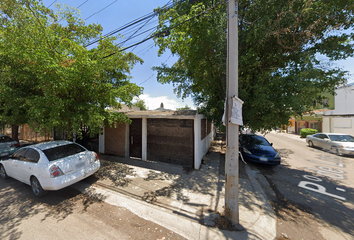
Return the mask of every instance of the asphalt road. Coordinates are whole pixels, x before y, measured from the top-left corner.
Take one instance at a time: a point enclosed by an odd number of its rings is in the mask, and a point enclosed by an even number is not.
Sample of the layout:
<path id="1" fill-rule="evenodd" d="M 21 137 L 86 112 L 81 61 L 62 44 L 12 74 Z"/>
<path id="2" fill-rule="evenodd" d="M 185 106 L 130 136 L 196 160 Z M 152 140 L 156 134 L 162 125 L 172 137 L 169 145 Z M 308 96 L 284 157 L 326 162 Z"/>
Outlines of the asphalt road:
<path id="1" fill-rule="evenodd" d="M 304 139 L 301 139 L 297 136 L 289 136 L 288 134 L 271 132 L 265 136 L 269 141 L 274 144 L 274 148 L 279 152 L 282 158 L 282 165 L 271 167 L 260 164 L 248 163 L 254 171 L 259 172 L 258 176 L 271 201 L 276 212 L 278 221 L 277 228 L 277 235 L 280 239 L 284 238 L 295 239 L 354 239 L 354 157 L 343 156 L 339 156 L 321 149 L 308 147 Z"/>

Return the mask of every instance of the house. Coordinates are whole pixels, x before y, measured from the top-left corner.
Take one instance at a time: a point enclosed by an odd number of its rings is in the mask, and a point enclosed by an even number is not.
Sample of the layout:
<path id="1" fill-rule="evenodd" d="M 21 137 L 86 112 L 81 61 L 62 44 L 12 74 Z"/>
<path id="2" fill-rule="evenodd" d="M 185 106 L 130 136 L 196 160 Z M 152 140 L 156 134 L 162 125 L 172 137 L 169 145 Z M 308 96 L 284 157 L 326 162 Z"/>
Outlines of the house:
<path id="1" fill-rule="evenodd" d="M 289 124 L 287 127 L 287 132 L 292 133 L 300 134 L 301 129 L 308 128 L 317 129 L 319 133 L 320 132 L 323 132 L 322 125 L 323 118 L 321 117 L 325 114 L 324 113 L 333 109 L 334 109 L 334 105 L 335 101 L 333 95 L 329 93 L 325 93 L 321 96 L 325 98 L 323 98 L 321 104 L 316 101 L 314 101 L 314 103 L 313 110 L 300 116 L 289 119 Z"/>
<path id="2" fill-rule="evenodd" d="M 151 111 L 133 111 L 124 113 L 132 120 L 131 124 L 118 124 L 116 128 L 112 126 L 103 128 L 103 132 L 99 137 L 99 152 L 129 158 L 138 158 L 142 160 L 148 160 L 176 164 L 191 167 L 195 169 L 199 169 L 203 157 L 207 152 L 214 138 L 215 130 L 212 124 L 206 120 L 206 118 L 195 110 L 165 111 L 160 111 L 155 110 Z"/>
<path id="3" fill-rule="evenodd" d="M 331 111 L 328 111 L 323 114 L 323 132 L 334 133 L 343 133 L 351 135 L 354 135 L 354 83 L 352 83 L 341 87 L 336 90 L 335 103 L 335 109 Z"/>

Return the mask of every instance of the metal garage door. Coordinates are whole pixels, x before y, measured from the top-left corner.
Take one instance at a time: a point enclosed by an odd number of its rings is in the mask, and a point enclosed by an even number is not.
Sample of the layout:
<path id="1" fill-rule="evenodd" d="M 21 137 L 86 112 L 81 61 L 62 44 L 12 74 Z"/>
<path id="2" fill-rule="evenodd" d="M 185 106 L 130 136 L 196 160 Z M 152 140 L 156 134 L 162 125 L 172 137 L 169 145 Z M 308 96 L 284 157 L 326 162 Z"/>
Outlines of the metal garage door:
<path id="1" fill-rule="evenodd" d="M 194 120 L 174 119 L 147 119 L 147 156 L 148 160 L 165 162 L 175 164 L 192 167 L 194 166 Z"/>

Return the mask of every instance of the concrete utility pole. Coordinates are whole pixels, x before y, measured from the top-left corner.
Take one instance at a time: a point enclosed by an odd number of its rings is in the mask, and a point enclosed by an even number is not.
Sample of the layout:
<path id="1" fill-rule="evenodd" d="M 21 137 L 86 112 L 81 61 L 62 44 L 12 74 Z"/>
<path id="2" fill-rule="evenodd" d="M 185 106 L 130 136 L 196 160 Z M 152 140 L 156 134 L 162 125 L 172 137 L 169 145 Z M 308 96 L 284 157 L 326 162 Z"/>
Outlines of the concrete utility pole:
<path id="1" fill-rule="evenodd" d="M 225 197 L 225 215 L 235 226 L 239 226 L 239 167 L 238 160 L 239 152 L 238 147 L 239 141 L 239 125 L 233 124 L 229 122 L 230 116 L 231 118 L 232 97 L 238 96 L 238 15 L 236 3 L 236 0 L 229 0 L 227 10 L 227 64 L 227 81 L 225 118 L 226 126 L 226 147 L 225 172 L 226 176 Z"/>

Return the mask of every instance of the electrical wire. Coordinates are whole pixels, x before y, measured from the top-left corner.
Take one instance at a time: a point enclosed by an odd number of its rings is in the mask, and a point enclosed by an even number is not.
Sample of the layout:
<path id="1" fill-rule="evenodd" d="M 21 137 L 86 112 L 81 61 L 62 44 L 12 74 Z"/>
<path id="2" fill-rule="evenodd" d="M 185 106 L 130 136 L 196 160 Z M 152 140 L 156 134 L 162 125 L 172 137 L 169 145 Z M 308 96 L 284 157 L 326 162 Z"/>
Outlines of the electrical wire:
<path id="1" fill-rule="evenodd" d="M 77 9 L 81 7 L 83 5 L 89 1 L 90 0 L 87 0 L 81 4 L 77 7 Z"/>
<path id="2" fill-rule="evenodd" d="M 174 6 L 179 3 L 169 3 L 172 1 L 170 0 L 167 4 L 163 6 L 163 8 L 159 11 L 150 13 L 143 16 L 128 23 L 106 34 L 102 37 L 105 38 L 111 36 L 128 28 L 135 25 L 140 23 L 151 18 L 151 17 L 155 16 L 163 10 L 168 9 L 174 7 Z M 96 43 L 99 42 L 100 38 L 96 38 L 98 39 L 92 41 L 84 46 L 85 47 L 87 47 Z"/>
<path id="3" fill-rule="evenodd" d="M 51 7 L 53 4 L 57 2 L 57 0 L 56 0 L 50 4 L 47 8 Z"/>
<path id="4" fill-rule="evenodd" d="M 152 78 L 155 74 L 154 72 L 150 77 L 139 84 L 138 85 L 140 86 Z M 169 54 L 171 55 L 165 60 L 165 62 L 161 65 L 166 64 L 166 62 L 170 59 L 173 54 Z"/>
<path id="5" fill-rule="evenodd" d="M 85 22 L 87 20 L 93 16 L 101 12 L 112 5 L 119 0 L 116 0 L 114 1 L 105 7 L 98 11 L 99 12 L 94 13 L 85 19 Z"/>
<path id="6" fill-rule="evenodd" d="M 191 21 L 191 20 L 200 16 L 217 7 L 222 5 L 223 4 L 227 3 L 228 0 L 227 0 L 213 6 L 202 12 L 174 26 L 168 28 L 162 32 L 157 33 L 137 43 L 131 45 L 122 49 L 117 52 L 110 54 L 101 58 L 104 59 L 110 57 L 120 52 L 124 51 L 133 47 L 141 44 L 155 37 L 157 37 L 161 35 L 161 34 L 165 34 L 169 31 L 187 22 Z"/>

